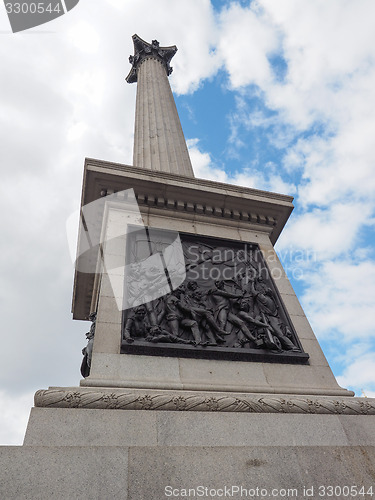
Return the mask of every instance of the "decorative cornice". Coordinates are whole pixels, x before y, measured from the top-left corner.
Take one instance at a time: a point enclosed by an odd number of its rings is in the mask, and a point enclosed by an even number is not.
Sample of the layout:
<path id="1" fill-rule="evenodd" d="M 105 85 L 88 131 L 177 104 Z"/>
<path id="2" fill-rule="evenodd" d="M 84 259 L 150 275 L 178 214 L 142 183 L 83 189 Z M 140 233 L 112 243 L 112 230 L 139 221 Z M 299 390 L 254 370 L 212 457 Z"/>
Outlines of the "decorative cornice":
<path id="1" fill-rule="evenodd" d="M 85 158 L 85 170 L 94 170 L 96 169 L 108 171 L 108 173 L 123 175 L 128 175 L 137 178 L 145 177 L 147 179 L 153 178 L 155 182 L 161 183 L 165 185 L 172 184 L 177 184 L 183 182 L 188 188 L 200 187 L 209 190 L 218 190 L 225 191 L 229 194 L 245 196 L 257 198 L 260 200 L 269 200 L 274 203 L 286 204 L 292 206 L 293 196 L 241 186 L 198 178 L 192 178 L 180 175 L 164 172 L 157 172 L 149 169 L 107 161 L 90 158 Z"/>
<path id="2" fill-rule="evenodd" d="M 157 40 L 153 40 L 151 44 L 141 39 L 138 35 L 134 34 L 132 38 L 134 46 L 134 55 L 129 56 L 129 62 L 133 65 L 126 79 L 127 83 L 133 83 L 137 81 L 137 74 L 138 68 L 143 61 L 150 58 L 155 59 L 162 63 L 166 70 L 168 76 L 172 73 L 173 69 L 170 65 L 171 60 L 177 51 L 177 46 L 161 47 Z"/>
<path id="3" fill-rule="evenodd" d="M 159 209 L 170 210 L 174 212 L 183 212 L 192 213 L 203 216 L 216 217 L 236 220 L 264 226 L 272 226 L 269 230 L 271 232 L 273 226 L 277 225 L 277 219 L 271 215 L 262 215 L 243 210 L 232 209 L 223 205 L 212 206 L 212 205 L 204 203 L 194 203 L 181 198 L 181 199 L 168 198 L 163 196 L 156 196 L 151 193 L 141 193 L 137 191 L 135 192 L 137 201 L 140 206 L 147 206 L 150 208 L 154 207 Z"/>
<path id="4" fill-rule="evenodd" d="M 226 393 L 222 395 L 208 393 L 185 393 L 181 391 L 156 391 L 116 389 L 87 389 L 78 387 L 71 389 L 60 388 L 37 391 L 34 398 L 36 407 L 59 408 L 112 409 L 125 410 L 141 410 L 231 412 L 260 413 L 282 413 L 352 415 L 375 415 L 375 399 L 346 397 L 338 398 L 322 396 L 255 395 L 234 395 Z"/>
<path id="5" fill-rule="evenodd" d="M 249 188 L 240 189 L 236 186 L 163 173 L 158 173 L 144 169 L 90 159 L 86 159 L 86 169 L 88 173 L 104 168 L 111 170 L 114 175 L 107 178 L 105 182 L 102 178 L 98 189 L 110 194 L 124 189 L 116 175 L 116 171 L 124 175 L 127 171 L 126 181 L 134 189 L 139 206 L 146 206 L 150 209 L 156 209 L 197 215 L 204 218 L 225 219 L 232 219 L 254 229 L 261 227 L 277 239 L 280 232 L 293 207 L 292 202 L 293 198 L 289 196 L 266 192 Z M 88 203 L 94 200 L 95 196 L 82 201 Z"/>

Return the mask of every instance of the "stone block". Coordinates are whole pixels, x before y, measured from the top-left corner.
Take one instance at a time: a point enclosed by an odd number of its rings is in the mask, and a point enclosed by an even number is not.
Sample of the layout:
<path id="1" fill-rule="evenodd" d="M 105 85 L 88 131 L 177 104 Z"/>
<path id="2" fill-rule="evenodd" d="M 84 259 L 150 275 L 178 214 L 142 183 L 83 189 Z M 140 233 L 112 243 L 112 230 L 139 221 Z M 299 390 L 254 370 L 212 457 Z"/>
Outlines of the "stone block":
<path id="1" fill-rule="evenodd" d="M 110 297 L 101 296 L 99 300 L 97 319 L 104 323 L 116 323 L 120 324 L 122 319 L 122 311 L 118 307 L 117 303 L 115 299 Z"/>
<path id="2" fill-rule="evenodd" d="M 57 446 L 88 446 L 92 447 L 101 446 L 157 446 L 157 433 L 156 418 L 157 412 L 148 411 L 83 409 L 57 408 L 32 408 L 23 446 L 46 446 L 50 447 Z"/>
<path id="3" fill-rule="evenodd" d="M 117 239 L 124 238 L 127 232 L 127 224 L 136 225 L 143 227 L 143 225 L 141 217 L 137 218 L 130 217 L 128 221 L 118 222 L 108 222 L 108 225 L 106 229 L 105 236 L 105 240 L 109 241 L 113 239 Z"/>
<path id="4" fill-rule="evenodd" d="M 306 352 L 310 355 L 309 362 L 309 366 L 324 366 L 328 367 L 329 366 L 327 361 L 319 344 L 316 339 L 300 339 L 301 343 L 304 350 Z"/>
<path id="5" fill-rule="evenodd" d="M 182 448 L 198 447 L 289 446 L 303 447 L 318 446 L 342 446 L 375 445 L 374 431 L 375 419 L 373 415 L 355 415 L 292 413 L 275 413 L 196 411 L 128 410 L 118 409 L 47 408 L 32 408 L 23 446 L 67 446 L 86 446 L 90 447 L 103 446 L 148 446 L 171 447 L 178 446 Z M 116 393 L 107 392 L 106 398 L 116 405 Z M 93 389 L 93 398 L 98 397 L 98 393 Z M 138 396 L 129 396 L 128 402 Z"/>
<path id="6" fill-rule="evenodd" d="M 263 370 L 263 364 L 250 362 L 196 359 L 181 359 L 179 360 L 180 374 L 180 378 L 185 389 L 203 388 L 201 390 L 234 390 L 248 392 L 252 392 L 268 388 L 267 380 Z"/>
<path id="7" fill-rule="evenodd" d="M 159 412 L 157 423 L 158 435 L 158 445 L 188 447 L 195 446 L 214 447 L 269 446 L 337 446 L 349 445 L 348 439 L 339 419 L 333 415 L 319 415 L 318 420 L 315 415 L 297 414 L 274 414 L 240 413 L 194 412 Z M 316 424 L 319 419 L 319 425 Z"/>
<path id="8" fill-rule="evenodd" d="M 266 245 L 266 246 L 270 245 L 270 242 L 268 232 L 260 231 L 262 230 L 256 231 L 252 231 L 240 228 L 239 231 L 240 240 L 245 242 L 254 243 L 261 245 Z"/>
<path id="9" fill-rule="evenodd" d="M 195 226 L 197 234 L 218 238 L 234 240 L 238 241 L 240 239 L 238 229 L 237 227 L 232 227 L 220 223 L 216 224 L 205 224 L 200 222 L 196 222 Z"/>
<path id="10" fill-rule="evenodd" d="M 171 230 L 192 233 L 196 233 L 193 219 L 188 219 L 182 218 L 180 213 L 176 213 L 178 217 L 171 217 L 156 215 L 150 213 L 148 222 L 150 227 L 152 227 Z"/>
<path id="11" fill-rule="evenodd" d="M 129 450 L 129 497 L 139 500 L 163 499 L 173 488 L 180 496 L 182 487 L 186 491 L 190 488 L 190 497 L 199 498 L 192 490 L 201 487 L 203 492 L 207 490 L 206 499 L 222 495 L 225 487 L 230 488 L 229 492 L 235 498 L 239 498 L 241 488 L 247 491 L 240 494 L 244 498 L 319 498 L 319 487 L 331 485 L 342 487 L 348 484 L 364 484 L 367 488 L 373 485 L 373 465 L 375 457 L 375 449 L 370 447 L 357 447 L 353 448 L 332 446 L 298 447 L 245 447 L 240 448 L 230 447 L 203 447 L 187 448 L 179 447 L 156 449 L 133 448 Z M 314 487 L 313 496 L 306 495 L 306 488 Z M 338 495 L 334 498 L 345 498 Z M 220 494 L 215 492 L 220 489 Z"/>
<path id="12" fill-rule="evenodd" d="M 106 380 L 113 380 L 120 377 L 119 373 L 120 371 L 119 364 L 120 366 L 121 355 L 117 353 L 105 353 L 93 351 L 93 356 L 90 374 L 89 377 L 81 381 L 81 385 L 87 385 L 92 378 L 98 379 L 103 381 L 104 384 Z"/>
<path id="13" fill-rule="evenodd" d="M 340 388 L 317 344 L 312 343 L 305 346 L 306 350 L 310 347 L 311 355 L 310 363 L 306 365 L 217 360 L 121 354 L 110 354 L 103 352 L 94 352 L 90 377 L 81 382 L 82 386 L 116 387 L 195 390 L 210 391 L 221 391 L 251 393 L 282 393 L 311 394 L 346 395 L 346 391 Z M 113 327 L 113 340 L 108 339 L 109 347 L 114 349 L 118 346 L 115 327 Z M 105 345 L 104 337 L 100 344 Z"/>
<path id="14" fill-rule="evenodd" d="M 342 487 L 349 485 L 362 485 L 367 489 L 373 485 L 374 478 L 375 448 L 370 446 L 328 446 L 208 446 L 186 447 L 181 446 L 89 447 L 0 447 L 0 497 L 9 500 L 48 500 L 52 498 L 67 500 L 111 499 L 142 500 L 183 497 L 197 498 L 205 494 L 205 499 L 222 496 L 226 488 L 232 498 L 271 498 L 347 498 Z M 323 497 L 324 493 L 329 485 L 336 486 L 336 494 Z M 184 493 L 182 489 L 190 489 L 190 493 Z"/>
<path id="15" fill-rule="evenodd" d="M 273 268 L 270 272 L 276 286 L 280 294 L 287 295 L 295 296 L 294 290 L 287 277 L 282 271 L 282 269 L 274 267 Z"/>
<path id="16" fill-rule="evenodd" d="M 370 415 L 363 415 L 359 416 L 353 415 L 348 415 L 344 416 L 340 415 L 338 417 L 349 442 L 350 446 L 375 446 L 375 417 Z M 366 408 L 366 398 L 363 398 L 363 407 Z"/>
<path id="17" fill-rule="evenodd" d="M 102 275 L 100 288 L 100 292 L 101 296 L 106 297 L 115 298 L 113 297 L 119 298 L 123 298 L 124 286 L 124 275 L 115 274 L 117 275 L 111 274 L 110 276 L 106 273 Z"/>
<path id="18" fill-rule="evenodd" d="M 316 339 L 315 335 L 307 319 L 303 314 L 303 316 L 299 315 L 298 316 L 290 314 L 290 318 L 295 329 L 300 340 L 303 339 L 307 339 L 312 340 Z"/>
<path id="19" fill-rule="evenodd" d="M 281 292 L 281 297 L 287 310 L 289 314 L 289 315 L 300 316 L 305 316 L 304 312 L 297 298 L 293 292 L 293 295 L 282 293 Z"/>
<path id="20" fill-rule="evenodd" d="M 139 355 L 94 353 L 95 358 L 93 359 L 92 371 L 89 378 L 95 379 L 95 382 L 101 386 L 108 381 L 112 381 L 111 385 L 117 384 L 118 387 L 152 387 L 154 383 L 155 388 L 183 388 L 180 379 L 178 358 L 150 356 Z M 93 385 L 87 378 L 81 385 Z"/>
<path id="21" fill-rule="evenodd" d="M 128 449 L 119 447 L 106 448 L 86 447 L 0 447 L 0 498 L 4 500 L 70 500 L 119 499 L 126 500 L 131 498 L 128 494 Z"/>
<path id="22" fill-rule="evenodd" d="M 124 235 L 123 236 L 106 240 L 104 246 L 104 254 L 106 257 L 110 255 L 112 255 L 123 256 L 123 260 L 125 257 L 125 253 L 127 237 L 128 236 Z"/>
<path id="23" fill-rule="evenodd" d="M 268 383 L 270 387 L 274 388 L 275 392 L 283 393 L 308 394 L 318 393 L 322 394 L 326 393 L 331 394 L 335 389 L 339 394 L 340 388 L 333 374 L 328 365 L 324 366 L 286 365 L 282 364 L 264 363 L 263 368 Z M 340 389 L 344 392 L 347 390 Z"/>
<path id="24" fill-rule="evenodd" d="M 123 276 L 124 274 L 122 273 L 124 273 L 123 269 L 125 265 L 125 252 L 114 254 L 105 252 L 104 259 L 105 269 L 106 267 L 107 272 L 111 272 L 111 274 L 119 274 Z"/>
<path id="25" fill-rule="evenodd" d="M 117 323 L 110 323 L 96 322 L 95 336 L 94 341 L 94 349 L 95 353 L 106 353 L 119 354 L 121 345 L 121 324 Z"/>

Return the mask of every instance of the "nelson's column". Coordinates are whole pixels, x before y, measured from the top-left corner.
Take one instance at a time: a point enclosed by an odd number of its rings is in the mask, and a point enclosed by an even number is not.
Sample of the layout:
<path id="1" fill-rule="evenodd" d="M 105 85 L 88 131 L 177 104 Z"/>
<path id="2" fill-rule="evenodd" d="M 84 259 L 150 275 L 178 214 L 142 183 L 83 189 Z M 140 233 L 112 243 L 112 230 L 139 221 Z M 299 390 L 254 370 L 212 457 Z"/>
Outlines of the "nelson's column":
<path id="1" fill-rule="evenodd" d="M 134 34 L 134 51 L 127 83 L 137 83 L 133 166 L 90 159 L 85 160 L 78 249 L 72 309 L 74 319 L 92 319 L 82 366 L 81 386 L 37 391 L 23 447 L 4 448 L 2 454 L 11 464 L 3 473 L 6 498 L 87 498 L 158 499 L 186 495 L 189 488 L 207 499 L 226 491 L 234 498 L 264 496 L 276 498 L 290 497 L 320 498 L 329 495 L 328 486 L 336 487 L 334 498 L 348 498 L 346 487 L 364 488 L 364 498 L 368 498 L 374 485 L 375 441 L 375 400 L 352 397 L 353 393 L 339 387 L 273 248 L 293 208 L 292 197 L 195 178 L 169 82 L 170 63 L 177 50 L 175 46 L 161 47 L 156 39 L 149 44 Z"/>

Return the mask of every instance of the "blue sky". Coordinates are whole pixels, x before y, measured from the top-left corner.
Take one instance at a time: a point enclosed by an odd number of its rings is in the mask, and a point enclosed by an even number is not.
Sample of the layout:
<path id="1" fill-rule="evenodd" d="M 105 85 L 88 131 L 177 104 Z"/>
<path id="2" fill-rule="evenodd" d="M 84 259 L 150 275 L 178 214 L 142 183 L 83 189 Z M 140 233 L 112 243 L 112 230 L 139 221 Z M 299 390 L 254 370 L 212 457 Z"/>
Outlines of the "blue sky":
<path id="1" fill-rule="evenodd" d="M 158 39 L 162 45 L 178 45 L 171 82 L 196 176 L 294 195 L 296 207 L 276 247 L 308 318 L 340 385 L 375 398 L 375 269 L 374 239 L 375 214 L 375 3 L 371 0 L 262 0 L 254 1 L 164 0 L 104 0 L 95 3 L 82 0 L 72 11 L 47 25 L 12 35 L 4 9 L 0 9 L 0 88 L 2 99 L 0 113 L 2 182 L 1 187 L 1 278 L 2 358 L 0 364 L 0 442 L 12 444 L 21 443 L 34 391 L 49 386 L 73 386 L 79 384 L 79 369 L 88 323 L 72 321 L 70 313 L 73 271 L 65 235 L 65 221 L 79 205 L 84 157 L 92 157 L 131 165 L 136 87 L 124 81 L 129 69 L 128 57 L 133 51 L 131 37 L 134 32 L 146 40 Z"/>

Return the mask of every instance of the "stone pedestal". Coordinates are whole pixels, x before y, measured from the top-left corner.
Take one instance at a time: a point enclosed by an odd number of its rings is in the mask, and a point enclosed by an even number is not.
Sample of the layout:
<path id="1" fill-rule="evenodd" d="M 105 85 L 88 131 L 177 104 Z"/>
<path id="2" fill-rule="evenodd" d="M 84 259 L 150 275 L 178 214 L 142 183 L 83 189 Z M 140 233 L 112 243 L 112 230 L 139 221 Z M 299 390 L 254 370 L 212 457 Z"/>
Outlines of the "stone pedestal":
<path id="1" fill-rule="evenodd" d="M 187 447 L 171 446 L 140 446 L 38 447 L 7 447 L 1 450 L 0 461 L 0 494 L 2 498 L 24 500 L 49 500 L 53 498 L 61 500 L 100 500 L 104 498 L 114 500 L 161 500 L 165 498 L 189 498 L 187 492 L 190 488 L 190 498 L 201 498 L 209 499 L 222 496 L 235 499 L 246 498 L 304 498 L 308 499 L 327 498 L 344 499 L 349 490 L 370 492 L 371 485 L 374 485 L 373 466 L 375 459 L 375 446 L 356 446 L 353 442 L 349 444 L 320 446 L 295 443 L 291 446 L 196 446 Z M 372 498 L 370 494 L 363 498 Z"/>
<path id="2" fill-rule="evenodd" d="M 374 488 L 375 438 L 375 401 L 356 398 L 331 399 L 327 398 L 311 399 L 311 406 L 302 399 L 284 397 L 287 404 L 273 402 L 275 413 L 256 413 L 249 408 L 247 412 L 207 411 L 128 410 L 110 409 L 110 391 L 103 390 L 101 404 L 98 391 L 94 391 L 89 399 L 85 388 L 82 398 L 103 408 L 33 408 L 23 447 L 3 447 L 0 453 L 0 497 L 5 499 L 104 499 L 143 500 L 182 497 L 189 497 L 183 490 L 194 489 L 200 494 L 190 493 L 190 498 L 206 498 L 225 497 L 221 490 L 227 491 L 227 498 L 351 498 L 344 487 Z M 56 393 L 69 395 L 64 404 L 78 404 L 77 388 L 69 390 L 54 389 L 38 394 L 36 398 L 56 397 Z M 264 407 L 257 396 L 258 409 L 271 409 L 272 405 Z M 133 399 L 142 398 L 141 391 L 133 394 Z M 287 413 L 280 413 L 278 404 L 282 406 Z M 289 413 L 300 408 L 304 413 Z M 113 395 L 120 397 L 119 391 L 113 391 Z M 337 488 L 330 495 L 330 487 Z M 255 405 L 255 398 L 248 397 Z"/>
<path id="3" fill-rule="evenodd" d="M 85 167 L 83 204 L 88 204 L 98 198 L 103 190 L 108 193 L 122 192 L 130 188 L 134 189 L 143 225 L 149 228 L 156 228 L 256 245 L 260 249 L 281 300 L 285 307 L 303 350 L 309 355 L 308 362 L 303 364 L 287 364 L 285 360 L 270 362 L 231 361 L 219 359 L 196 359 L 177 357 L 121 354 L 122 314 L 118 307 L 117 292 L 112 289 L 108 272 L 103 271 L 99 282 L 93 274 L 76 273 L 73 318 L 87 319 L 93 308 L 97 310 L 94 350 L 90 376 L 82 381 L 81 385 L 87 387 L 116 387 L 146 389 L 214 391 L 256 393 L 352 396 L 351 392 L 339 387 L 275 252 L 273 246 L 293 207 L 291 197 L 165 173 L 156 174 L 149 170 L 87 159 Z M 106 242 L 115 235 L 126 234 L 124 227 L 129 216 L 112 198 L 103 217 L 101 230 L 104 251 Z M 110 258 L 118 262 L 125 262 L 125 236 L 116 246 L 111 248 Z"/>
<path id="4" fill-rule="evenodd" d="M 94 160 L 86 160 L 82 205 L 98 199 L 103 192 L 108 194 L 134 189 L 142 221 L 130 220 L 150 228 L 171 229 L 186 233 L 257 245 L 261 251 L 303 350 L 310 358 L 301 363 L 214 359 L 198 359 L 174 356 L 151 356 L 121 353 L 122 313 L 117 307 L 116 294 L 105 271 L 100 275 L 76 272 L 73 311 L 75 319 L 87 319 L 92 310 L 97 310 L 95 341 L 90 375 L 75 388 L 52 388 L 37 392 L 23 447 L 2 447 L 0 455 L 0 498 L 13 499 L 158 499 L 180 497 L 202 498 L 229 495 L 233 498 L 328 498 L 333 490 L 333 498 L 347 498 L 347 486 L 368 492 L 374 485 L 375 441 L 375 400 L 354 397 L 351 392 L 339 387 L 279 261 L 273 247 L 292 209 L 291 197 L 143 169 Z M 124 214 L 113 199 L 105 210 L 101 225 L 102 241 L 106 241 L 105 235 L 116 234 Z M 122 261 L 124 244 L 111 254 Z"/>

